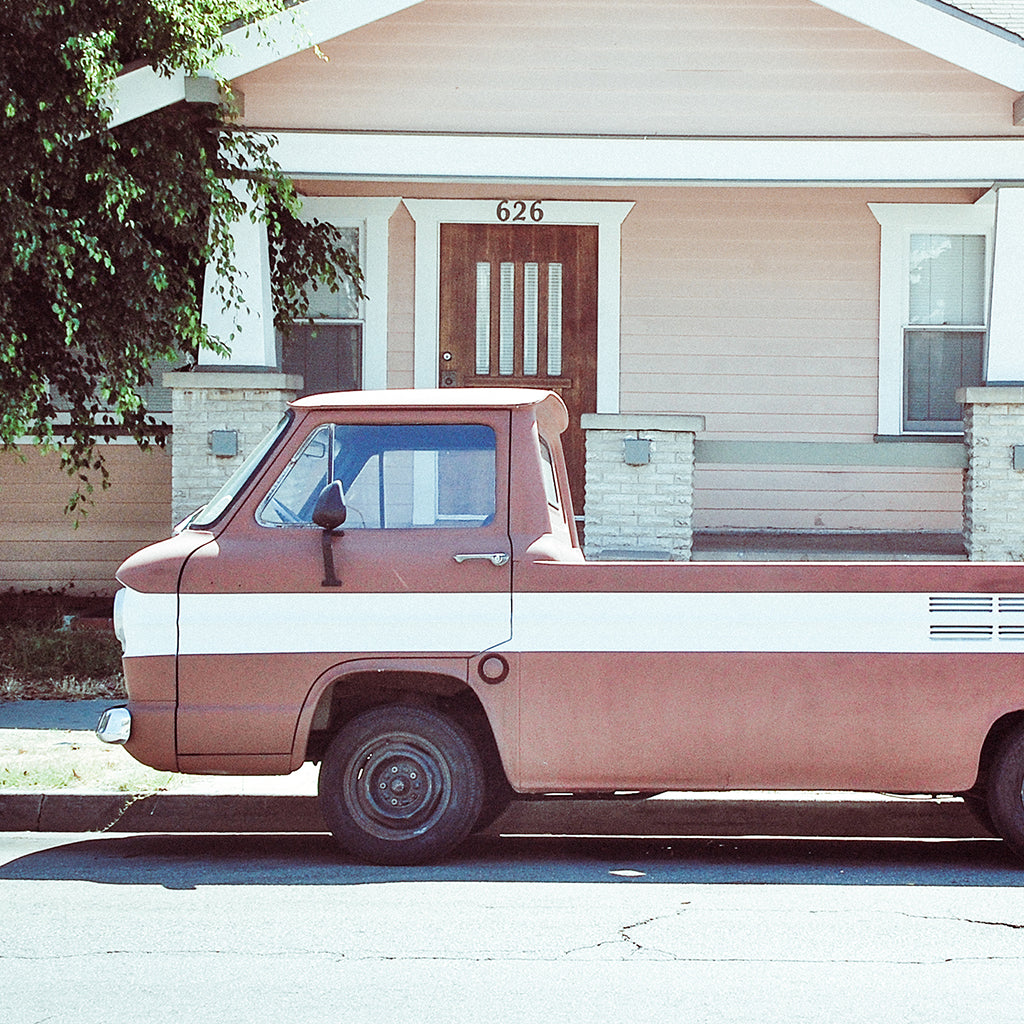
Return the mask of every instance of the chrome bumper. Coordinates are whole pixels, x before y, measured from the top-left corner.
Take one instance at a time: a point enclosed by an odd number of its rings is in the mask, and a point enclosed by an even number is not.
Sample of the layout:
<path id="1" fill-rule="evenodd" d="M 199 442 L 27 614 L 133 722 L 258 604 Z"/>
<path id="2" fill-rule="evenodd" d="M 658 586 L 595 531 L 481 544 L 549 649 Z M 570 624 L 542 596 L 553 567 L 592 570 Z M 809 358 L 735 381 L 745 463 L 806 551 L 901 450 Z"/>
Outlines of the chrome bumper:
<path id="1" fill-rule="evenodd" d="M 100 718 L 95 731 L 98 738 L 105 743 L 114 744 L 123 744 L 129 739 L 131 731 L 131 714 L 127 707 L 114 707 L 105 710 Z"/>

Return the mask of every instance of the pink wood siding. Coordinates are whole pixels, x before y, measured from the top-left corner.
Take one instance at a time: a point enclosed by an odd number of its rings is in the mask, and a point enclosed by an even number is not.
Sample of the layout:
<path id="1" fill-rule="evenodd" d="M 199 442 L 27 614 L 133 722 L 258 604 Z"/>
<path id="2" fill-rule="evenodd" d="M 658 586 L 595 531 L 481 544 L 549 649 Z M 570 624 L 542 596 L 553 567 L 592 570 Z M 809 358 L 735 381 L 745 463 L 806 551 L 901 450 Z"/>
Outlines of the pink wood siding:
<path id="1" fill-rule="evenodd" d="M 107 447 L 103 452 L 111 475 L 111 487 L 105 491 L 96 490 L 94 503 L 76 530 L 73 518 L 62 511 L 72 488 L 69 479 L 61 472 L 58 458 L 25 446 L 21 450 L 28 460 L 22 465 L 14 453 L 0 453 L 0 589 L 72 588 L 74 594 L 112 593 L 117 586 L 113 575 L 121 561 L 138 549 L 170 534 L 170 452 L 154 450 L 145 453 L 128 444 Z"/>
<path id="2" fill-rule="evenodd" d="M 704 414 L 707 439 L 871 442 L 877 429 L 879 227 L 866 205 L 870 202 L 972 202 L 979 194 L 970 190 L 663 189 L 646 191 L 623 226 L 621 397 L 623 410 Z M 699 530 L 904 530 L 956 532 L 961 528 L 962 476 L 959 470 L 846 467 L 718 466 L 698 464 L 695 476 L 695 528 Z"/>
<path id="3" fill-rule="evenodd" d="M 695 475 L 694 529 L 700 531 L 888 531 L 959 532 L 962 522 L 962 471 L 949 469 L 904 469 L 859 467 L 729 466 L 698 465 Z"/>
<path id="4" fill-rule="evenodd" d="M 623 410 L 705 414 L 709 438 L 815 440 L 871 440 L 877 428 L 877 391 L 879 227 L 867 206 L 869 201 L 895 201 L 886 190 L 836 189 L 696 189 L 649 189 L 623 224 L 621 399 Z M 899 193 L 902 201 L 970 201 L 978 193 Z"/>
<path id="5" fill-rule="evenodd" d="M 309 50 L 237 80 L 245 98 L 245 121 L 255 126 L 324 129 L 770 136 L 1020 134 L 1012 125 L 1013 92 L 805 0 L 683 0 L 530 2 L 526 0 L 424 0 L 420 4 L 322 45 L 328 64 Z"/>

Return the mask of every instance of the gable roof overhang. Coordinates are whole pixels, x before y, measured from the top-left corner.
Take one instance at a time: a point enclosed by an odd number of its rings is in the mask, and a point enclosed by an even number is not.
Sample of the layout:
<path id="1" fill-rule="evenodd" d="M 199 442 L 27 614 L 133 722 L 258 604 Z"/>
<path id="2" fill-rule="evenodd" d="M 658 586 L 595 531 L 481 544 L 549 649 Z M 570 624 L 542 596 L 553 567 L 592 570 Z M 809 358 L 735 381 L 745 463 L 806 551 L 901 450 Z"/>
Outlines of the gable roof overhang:
<path id="1" fill-rule="evenodd" d="M 299 5 L 255 24 L 227 32 L 224 37 L 224 53 L 209 70 L 208 77 L 218 76 L 229 81 L 417 4 L 420 0 L 304 0 Z M 112 127 L 138 118 L 186 98 L 187 76 L 181 70 L 167 76 L 146 65 L 118 76 L 111 102 L 113 112 Z"/>
<path id="2" fill-rule="evenodd" d="M 819 5 L 907 43 L 962 68 L 1018 92 L 1024 92 L 1024 39 L 938 0 L 810 0 Z M 208 73 L 231 80 L 422 2 L 412 0 L 305 0 L 301 4 L 252 26 L 237 29 L 225 34 L 225 52 Z M 181 71 L 168 76 L 146 66 L 120 75 L 111 98 L 115 126 L 181 100 L 186 96 L 186 77 Z"/>
<path id="3" fill-rule="evenodd" d="M 812 0 L 817 4 L 859 23 L 875 29 L 973 73 L 1019 92 L 1024 91 L 1024 39 L 1005 29 L 985 21 L 940 0 Z"/>

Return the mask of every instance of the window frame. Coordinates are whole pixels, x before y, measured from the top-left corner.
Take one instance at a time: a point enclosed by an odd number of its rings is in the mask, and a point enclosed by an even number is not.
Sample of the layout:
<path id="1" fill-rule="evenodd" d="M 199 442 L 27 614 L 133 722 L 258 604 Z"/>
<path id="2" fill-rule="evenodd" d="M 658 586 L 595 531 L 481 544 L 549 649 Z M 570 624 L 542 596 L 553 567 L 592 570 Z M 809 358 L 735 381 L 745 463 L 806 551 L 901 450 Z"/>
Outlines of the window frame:
<path id="1" fill-rule="evenodd" d="M 986 371 L 994 248 L 995 204 L 986 196 L 972 204 L 867 204 L 881 228 L 879 297 L 878 372 L 878 435 L 910 437 L 962 436 L 962 430 L 943 428 L 907 429 L 904 423 L 906 370 L 904 357 L 906 329 L 933 329 L 938 325 L 915 325 L 910 323 L 910 241 L 913 234 L 981 235 L 985 237 L 984 325 L 951 325 L 948 329 L 958 331 L 982 329 L 986 336 L 983 342 L 982 375 Z"/>
<path id="2" fill-rule="evenodd" d="M 363 275 L 363 289 L 367 297 L 359 300 L 359 319 L 314 318 L 315 325 L 356 324 L 361 326 L 361 390 L 383 389 L 387 387 L 389 220 L 403 200 L 399 197 L 364 197 L 302 196 L 300 217 L 323 221 L 341 228 L 355 228 L 359 230 L 359 260 Z"/>

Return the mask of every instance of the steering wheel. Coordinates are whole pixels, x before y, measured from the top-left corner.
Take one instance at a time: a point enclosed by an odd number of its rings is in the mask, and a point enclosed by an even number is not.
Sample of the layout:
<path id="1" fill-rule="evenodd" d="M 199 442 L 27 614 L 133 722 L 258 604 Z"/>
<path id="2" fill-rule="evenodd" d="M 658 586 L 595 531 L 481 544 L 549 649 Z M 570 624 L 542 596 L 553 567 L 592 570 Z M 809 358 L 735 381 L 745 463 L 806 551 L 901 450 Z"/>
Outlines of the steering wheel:
<path id="1" fill-rule="evenodd" d="M 297 525 L 303 523 L 305 520 L 275 496 L 270 499 L 270 505 L 273 509 L 274 513 L 282 523 L 290 525 Z"/>

